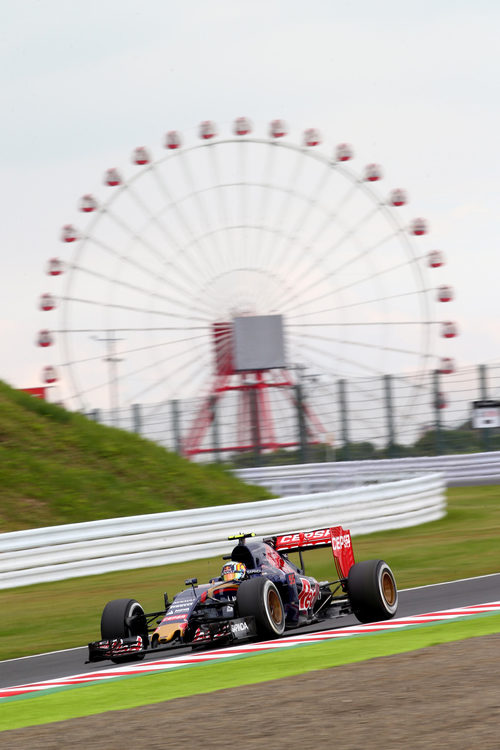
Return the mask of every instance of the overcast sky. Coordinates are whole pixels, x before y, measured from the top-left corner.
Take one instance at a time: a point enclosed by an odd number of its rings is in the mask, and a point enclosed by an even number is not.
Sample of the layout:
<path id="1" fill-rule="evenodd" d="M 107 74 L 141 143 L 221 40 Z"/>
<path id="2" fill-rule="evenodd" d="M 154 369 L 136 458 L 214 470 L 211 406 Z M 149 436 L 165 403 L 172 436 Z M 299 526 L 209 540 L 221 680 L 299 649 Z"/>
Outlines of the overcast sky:
<path id="1" fill-rule="evenodd" d="M 45 325 L 37 306 L 40 293 L 47 291 L 46 260 L 64 253 L 59 239 L 60 227 L 74 218 L 78 197 L 99 187 L 104 168 L 128 164 L 132 147 L 145 144 L 159 157 L 164 133 L 173 128 L 190 133 L 201 120 L 214 119 L 223 131 L 238 115 L 248 115 L 263 134 L 271 118 L 282 117 L 298 129 L 316 126 L 334 142 L 352 142 L 360 166 L 373 161 L 383 164 L 386 186 L 407 188 L 415 215 L 429 219 L 431 246 L 443 250 L 447 258 L 446 279 L 457 292 L 449 314 L 458 323 L 460 335 L 452 351 L 458 365 L 500 361 L 498 223 L 500 103 L 499 6 L 493 2 L 396 2 L 263 0 L 239 1 L 92 0 L 6 0 L 0 30 L 2 113 L 0 120 L 2 304 L 0 322 L 3 353 L 0 377 L 18 388 L 39 385 L 42 354 L 34 344 L 37 331 Z"/>

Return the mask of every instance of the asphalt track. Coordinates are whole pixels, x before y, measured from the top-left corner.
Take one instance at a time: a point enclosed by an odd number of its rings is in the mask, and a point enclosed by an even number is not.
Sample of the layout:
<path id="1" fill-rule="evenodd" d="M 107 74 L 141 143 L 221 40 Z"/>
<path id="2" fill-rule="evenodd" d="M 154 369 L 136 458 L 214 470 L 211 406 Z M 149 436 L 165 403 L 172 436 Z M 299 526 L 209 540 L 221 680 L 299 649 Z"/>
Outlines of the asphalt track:
<path id="1" fill-rule="evenodd" d="M 500 573 L 491 575 L 410 589 L 401 591 L 397 616 L 401 617 L 500 600 Z M 9 660 L 0 662 L 0 687 L 7 687 L 46 680 L 93 671 L 106 670 L 115 666 L 110 663 L 85 664 L 88 649 L 84 647 Z M 317 625 L 286 632 L 287 635 L 353 626 L 359 622 L 353 615 L 324 621 Z M 89 640 L 98 637 L 99 623 L 96 623 L 96 633 L 89 633 Z M 171 656 L 187 653 L 190 649 L 176 649 Z M 146 660 L 158 658 L 160 654 L 156 652 L 146 655 Z M 167 652 L 163 651 L 160 656 L 165 659 Z"/>

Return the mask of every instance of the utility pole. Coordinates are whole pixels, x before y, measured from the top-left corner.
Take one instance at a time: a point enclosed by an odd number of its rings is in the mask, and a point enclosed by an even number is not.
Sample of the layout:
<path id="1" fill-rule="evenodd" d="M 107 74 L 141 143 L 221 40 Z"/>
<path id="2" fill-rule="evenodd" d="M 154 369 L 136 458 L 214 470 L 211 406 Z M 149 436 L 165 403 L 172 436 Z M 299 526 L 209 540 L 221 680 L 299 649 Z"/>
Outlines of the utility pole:
<path id="1" fill-rule="evenodd" d="M 113 424 L 119 425 L 119 401 L 118 378 L 118 365 L 123 359 L 116 356 L 115 346 L 116 342 L 124 339 L 116 337 L 114 331 L 109 330 L 106 337 L 91 336 L 92 339 L 106 344 L 107 354 L 103 361 L 108 363 L 109 378 L 108 382 L 109 388 L 109 397 L 111 420 Z"/>

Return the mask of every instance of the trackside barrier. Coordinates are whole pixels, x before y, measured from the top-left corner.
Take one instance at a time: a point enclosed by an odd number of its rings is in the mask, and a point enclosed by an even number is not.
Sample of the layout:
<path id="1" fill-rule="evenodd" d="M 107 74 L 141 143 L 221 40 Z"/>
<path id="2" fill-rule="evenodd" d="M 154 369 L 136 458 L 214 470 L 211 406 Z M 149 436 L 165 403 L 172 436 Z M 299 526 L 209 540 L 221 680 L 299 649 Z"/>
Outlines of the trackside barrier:
<path id="1" fill-rule="evenodd" d="M 0 589 L 115 571 L 156 566 L 220 555 L 228 552 L 227 536 L 240 531 L 252 531 L 261 536 L 341 524 L 357 534 L 416 525 L 441 518 L 446 514 L 445 486 L 442 474 L 434 473 L 404 480 L 309 495 L 300 495 L 255 502 L 121 518 L 5 533 L 0 535 Z"/>
<path id="2" fill-rule="evenodd" d="M 349 485 L 361 485 L 368 481 L 383 481 L 390 474 L 393 479 L 404 474 L 443 472 L 447 486 L 471 486 L 485 484 L 500 484 L 500 451 L 483 453 L 424 457 L 320 463 L 252 468 L 237 470 L 233 472 L 245 482 L 264 486 L 277 495 L 284 496 L 289 494 L 321 492 Z"/>

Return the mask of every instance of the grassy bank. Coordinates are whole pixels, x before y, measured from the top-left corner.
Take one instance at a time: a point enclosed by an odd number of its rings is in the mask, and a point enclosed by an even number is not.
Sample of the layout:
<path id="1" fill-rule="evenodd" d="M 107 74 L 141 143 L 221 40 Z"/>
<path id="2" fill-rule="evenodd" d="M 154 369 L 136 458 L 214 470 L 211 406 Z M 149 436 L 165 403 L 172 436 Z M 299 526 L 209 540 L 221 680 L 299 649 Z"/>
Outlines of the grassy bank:
<path id="1" fill-rule="evenodd" d="M 96 424 L 83 416 L 52 405 L 23 392 L 13 390 L 0 381 L 0 532 L 113 517 L 250 501 L 271 497 L 265 489 L 246 485 L 216 465 L 204 466 L 195 465 L 153 443 L 128 432 Z"/>
<path id="2" fill-rule="evenodd" d="M 0 659 L 86 644 L 99 637 L 99 623 L 102 609 L 107 600 L 129 596 L 138 599 L 147 610 L 161 609 L 165 589 L 171 596 L 182 587 L 185 579 L 192 576 L 203 582 L 220 570 L 221 558 L 214 558 L 160 567 L 107 574 L 2 591 L 0 595 L 4 614 L 0 650 Z M 444 519 L 417 527 L 356 537 L 354 547 L 357 559 L 385 558 L 393 568 L 400 588 L 421 585 L 500 571 L 498 540 L 500 536 L 500 488 L 496 487 L 454 488 L 448 491 L 448 516 Z M 321 580 L 331 579 L 333 572 L 332 554 L 327 550 L 313 550 L 307 558 L 307 571 Z"/>

